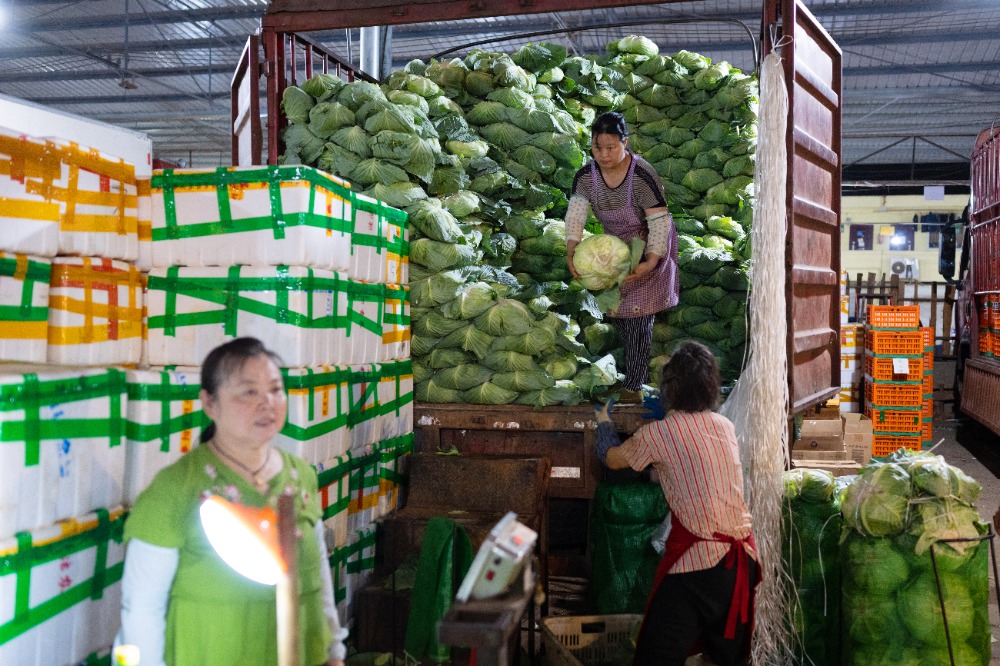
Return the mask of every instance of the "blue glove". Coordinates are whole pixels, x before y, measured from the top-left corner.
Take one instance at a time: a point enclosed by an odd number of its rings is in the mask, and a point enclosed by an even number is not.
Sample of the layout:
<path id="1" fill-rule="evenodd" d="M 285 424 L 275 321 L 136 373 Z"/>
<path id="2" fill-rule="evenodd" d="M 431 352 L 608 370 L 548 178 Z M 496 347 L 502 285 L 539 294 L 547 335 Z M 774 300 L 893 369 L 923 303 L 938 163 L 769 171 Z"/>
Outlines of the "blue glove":
<path id="1" fill-rule="evenodd" d="M 610 396 L 606 403 L 597 402 L 593 403 L 595 414 L 595 418 L 598 423 L 607 422 L 611 422 L 610 412 L 616 400 L 614 396 Z"/>
<path id="2" fill-rule="evenodd" d="M 666 408 L 659 396 L 646 395 L 643 399 L 642 406 L 647 410 L 641 416 L 645 419 L 663 420 L 666 415 Z"/>

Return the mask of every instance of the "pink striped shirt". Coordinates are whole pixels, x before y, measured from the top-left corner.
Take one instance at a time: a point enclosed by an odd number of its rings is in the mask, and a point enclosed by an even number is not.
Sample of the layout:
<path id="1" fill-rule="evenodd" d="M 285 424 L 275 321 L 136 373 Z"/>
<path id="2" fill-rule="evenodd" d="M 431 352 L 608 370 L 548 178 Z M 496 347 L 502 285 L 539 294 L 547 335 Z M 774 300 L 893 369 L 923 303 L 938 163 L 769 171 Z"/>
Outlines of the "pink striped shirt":
<path id="1" fill-rule="evenodd" d="M 657 471 L 665 498 L 670 509 L 689 531 L 701 538 L 710 539 L 715 532 L 742 539 L 749 535 L 751 528 L 751 517 L 744 500 L 742 468 L 733 424 L 723 416 L 707 411 L 697 413 L 673 411 L 663 420 L 646 424 L 621 446 L 621 451 L 632 468 L 639 471 L 650 465 Z M 671 568 L 670 573 L 684 573 L 712 568 L 727 554 L 730 545 L 721 542 L 698 541 Z M 755 553 L 748 548 L 748 553 L 755 558 Z"/>

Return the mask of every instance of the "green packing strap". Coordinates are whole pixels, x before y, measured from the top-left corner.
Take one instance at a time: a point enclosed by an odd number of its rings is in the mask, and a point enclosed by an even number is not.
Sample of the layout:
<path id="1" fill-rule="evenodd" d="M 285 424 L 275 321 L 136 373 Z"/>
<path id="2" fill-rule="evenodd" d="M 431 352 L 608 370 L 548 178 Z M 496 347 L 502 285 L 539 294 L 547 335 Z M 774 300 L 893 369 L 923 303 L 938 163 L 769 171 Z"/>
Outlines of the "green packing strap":
<path id="1" fill-rule="evenodd" d="M 351 382 L 352 388 L 356 385 L 362 385 L 362 391 L 356 404 L 353 399 L 353 389 L 351 393 L 352 397 L 347 416 L 349 427 L 354 427 L 368 420 L 373 419 L 380 415 L 380 406 L 377 391 L 380 378 L 376 370 L 352 372 Z M 373 402 L 371 408 L 364 409 L 370 397 Z"/>
<path id="2" fill-rule="evenodd" d="M 363 496 L 365 490 L 370 490 L 378 487 L 378 467 L 380 460 L 380 454 L 374 452 L 353 460 L 358 464 L 352 465 L 349 480 L 349 492 L 352 496 L 356 495 Z"/>
<path id="3" fill-rule="evenodd" d="M 351 455 L 347 453 L 348 462 L 340 463 L 335 467 L 318 472 L 318 488 L 322 490 L 328 488 L 335 483 L 339 483 L 337 495 L 334 502 L 330 502 L 323 510 L 323 519 L 327 520 L 348 509 L 350 497 L 349 490 L 349 475 L 351 468 Z M 347 483 L 344 482 L 346 476 Z"/>
<path id="4" fill-rule="evenodd" d="M 338 404 L 337 416 L 306 427 L 301 426 L 286 422 L 281 431 L 281 434 L 296 441 L 305 442 L 329 433 L 348 424 L 348 414 L 341 411 Z"/>
<path id="5" fill-rule="evenodd" d="M 308 390 L 308 418 L 310 422 L 315 420 L 315 391 L 319 386 L 336 394 L 336 416 L 317 425 L 324 428 L 317 434 L 324 434 L 336 428 L 346 424 L 346 413 L 343 408 L 340 387 L 349 382 L 349 371 L 345 368 L 339 367 L 330 371 L 316 372 L 311 368 L 306 368 L 306 375 L 290 375 L 287 369 L 281 368 L 286 391 L 297 390 Z M 291 431 L 281 433 L 302 441 L 317 435 L 306 435 L 307 430 L 286 422 L 285 427 Z M 343 416 L 344 423 L 338 423 L 328 426 L 332 420 L 340 420 Z"/>
<path id="6" fill-rule="evenodd" d="M 236 265 L 228 267 L 223 313 L 224 317 L 223 326 L 224 336 L 237 337 L 238 302 L 240 295 L 240 274 L 241 266 Z M 279 307 L 277 301 L 277 294 L 282 293 L 276 289 L 276 303 L 273 309 L 273 319 L 277 322 Z"/>
<path id="7" fill-rule="evenodd" d="M 398 472 L 398 465 L 389 467 L 406 455 L 412 453 L 414 444 L 414 433 L 407 434 L 380 442 L 381 454 L 380 478 L 385 480 L 392 484 L 397 486 L 406 482 L 407 476 Z"/>
<path id="8" fill-rule="evenodd" d="M 375 561 L 375 555 L 374 550 L 368 557 L 364 556 L 364 551 L 370 548 L 374 548 L 376 544 L 376 530 L 372 529 L 365 532 L 361 532 L 360 538 L 352 544 L 348 546 L 350 550 L 345 566 L 348 574 L 356 574 L 374 569 Z M 351 557 L 355 555 L 359 555 L 355 560 Z"/>
<path id="9" fill-rule="evenodd" d="M 35 373 L 23 374 L 21 383 L 0 386 L 0 412 L 24 410 L 23 421 L 0 421 L 0 442 L 25 442 L 25 467 L 39 464 L 41 441 L 50 439 L 95 438 L 108 438 L 110 448 L 122 444 L 122 396 L 126 393 L 125 372 L 110 368 L 101 374 L 41 381 Z M 56 406 L 67 403 L 105 397 L 109 398 L 109 414 L 108 418 L 41 419 L 41 406 Z"/>
<path id="10" fill-rule="evenodd" d="M 128 401 L 139 401 L 158 402 L 160 406 L 160 423 L 144 424 L 125 419 L 126 437 L 130 441 L 145 442 L 160 439 L 160 451 L 165 453 L 170 451 L 170 439 L 172 435 L 197 427 L 204 428 L 210 421 L 201 409 L 171 418 L 171 407 L 174 402 L 199 401 L 200 384 L 171 384 L 170 379 L 170 372 L 161 370 L 158 374 L 162 383 L 156 384 L 127 382 Z"/>
<path id="11" fill-rule="evenodd" d="M 106 559 L 109 539 L 121 544 L 126 513 L 110 521 L 107 510 L 98 513 L 98 524 L 95 528 L 37 547 L 32 544 L 31 533 L 23 532 L 16 535 L 18 546 L 17 553 L 0 557 L 0 577 L 8 575 L 16 576 L 14 607 L 15 611 L 12 620 L 0 626 L 0 646 L 88 598 L 95 599 L 103 597 L 103 591 L 120 580 L 123 572 L 123 562 L 108 568 Z M 98 549 L 93 577 L 81 582 L 33 608 L 30 607 L 30 578 L 33 567 L 66 557 L 94 546 Z"/>
<path id="12" fill-rule="evenodd" d="M 239 292 L 256 291 L 266 291 L 285 292 L 286 300 L 288 291 L 328 291 L 322 285 L 331 282 L 322 278 L 289 278 L 283 282 L 277 278 L 218 278 L 181 278 L 177 276 L 178 267 L 174 266 L 168 269 L 167 277 L 149 276 L 148 290 L 165 292 L 165 314 L 148 317 L 147 328 L 152 329 L 162 328 L 166 336 L 176 336 L 176 327 L 211 324 L 224 324 L 229 336 L 228 330 L 235 325 L 238 310 L 277 321 L 279 314 L 279 307 L 242 296 Z M 318 317 L 313 316 L 311 297 L 307 314 L 288 311 L 286 305 L 285 322 L 299 328 L 322 329 L 331 329 L 338 326 L 339 318 L 334 314 Z M 188 313 L 176 313 L 176 300 L 178 293 L 222 306 L 219 310 Z M 233 266 L 229 271 L 238 273 L 239 266 Z"/>
<path id="13" fill-rule="evenodd" d="M 111 660 L 113 655 L 110 653 L 101 654 L 94 652 L 89 655 L 76 666 L 112 666 Z"/>
<path id="14" fill-rule="evenodd" d="M 10 320 L 35 322 L 48 320 L 48 310 L 47 305 L 37 307 L 33 306 L 35 283 L 41 283 L 48 285 L 50 281 L 50 266 L 42 262 L 26 259 L 27 266 L 23 276 L 18 273 L 19 265 L 17 257 L 22 255 L 16 255 L 12 257 L 0 257 L 0 276 L 12 277 L 23 281 L 20 305 L 0 305 L 0 320 Z"/>
<path id="15" fill-rule="evenodd" d="M 380 210 L 373 209 L 368 212 L 373 212 L 376 218 L 376 228 L 373 233 L 369 234 L 358 232 L 356 212 L 352 212 L 352 227 L 351 250 L 352 257 L 356 247 L 366 246 L 375 248 L 377 255 L 383 254 L 383 249 L 387 247 L 386 239 L 383 229 L 383 223 L 384 219 Z M 366 209 L 358 207 L 362 210 Z"/>
<path id="16" fill-rule="evenodd" d="M 344 547 L 335 549 L 329 556 L 328 561 L 333 575 L 335 603 L 340 603 L 346 599 L 346 568 L 346 564 L 347 558 L 350 553 L 348 545 Z"/>
<path id="17" fill-rule="evenodd" d="M 165 227 L 152 229 L 152 241 L 157 241 L 222 235 L 235 232 L 250 232 L 271 229 L 275 239 L 284 239 L 286 226 L 310 226 L 349 234 L 348 221 L 314 213 L 312 205 L 307 213 L 287 215 L 282 212 L 280 183 L 299 180 L 310 182 L 310 204 L 314 202 L 316 187 L 321 187 L 350 202 L 353 210 L 355 194 L 344 186 L 314 170 L 272 165 L 258 169 L 233 170 L 223 167 L 214 172 L 178 174 L 171 168 L 153 175 L 151 188 L 163 190 Z M 185 225 L 177 225 L 176 189 L 183 187 L 211 187 L 216 189 L 220 221 Z M 268 183 L 271 212 L 267 215 L 233 221 L 231 213 L 228 189 L 230 185 L 264 183 Z"/>
<path id="18" fill-rule="evenodd" d="M 165 453 L 170 451 L 170 436 L 195 428 L 205 429 L 211 421 L 203 411 L 199 410 L 186 414 L 182 414 L 172 418 L 164 418 L 160 423 L 152 424 L 141 424 L 126 420 L 126 436 L 128 440 L 141 443 L 150 442 L 156 439 L 160 440 L 160 451 Z M 169 407 L 169 402 L 163 404 Z"/>

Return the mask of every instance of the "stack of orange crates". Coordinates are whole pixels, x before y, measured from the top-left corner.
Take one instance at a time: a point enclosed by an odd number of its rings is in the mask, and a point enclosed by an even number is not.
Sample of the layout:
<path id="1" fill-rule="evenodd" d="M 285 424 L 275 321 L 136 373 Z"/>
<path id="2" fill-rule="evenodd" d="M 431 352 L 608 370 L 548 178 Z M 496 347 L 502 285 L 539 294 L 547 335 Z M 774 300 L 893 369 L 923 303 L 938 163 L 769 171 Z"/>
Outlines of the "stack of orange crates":
<path id="1" fill-rule="evenodd" d="M 934 330 L 928 327 L 922 327 L 924 343 L 924 360 L 922 418 L 922 441 L 924 448 L 932 447 L 933 431 L 933 403 L 934 399 L 933 374 L 935 349 Z"/>
<path id="2" fill-rule="evenodd" d="M 927 363 L 925 333 L 919 326 L 920 313 L 919 306 L 896 306 L 870 305 L 867 309 L 865 340 L 864 414 L 872 420 L 873 434 L 872 457 L 883 457 L 901 448 L 920 451 L 924 442 L 925 372 L 930 367 Z M 929 352 L 933 359 L 933 347 Z"/>

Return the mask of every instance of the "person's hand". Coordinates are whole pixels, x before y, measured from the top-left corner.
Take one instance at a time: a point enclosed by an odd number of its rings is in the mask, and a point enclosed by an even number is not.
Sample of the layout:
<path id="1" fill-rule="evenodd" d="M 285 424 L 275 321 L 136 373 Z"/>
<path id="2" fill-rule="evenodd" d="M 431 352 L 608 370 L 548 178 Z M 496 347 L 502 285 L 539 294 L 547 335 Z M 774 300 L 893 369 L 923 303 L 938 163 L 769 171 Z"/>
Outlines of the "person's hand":
<path id="1" fill-rule="evenodd" d="M 567 262 L 568 268 L 570 272 L 574 278 L 579 278 L 580 274 L 575 267 L 574 262 L 574 254 L 575 244 L 567 248 Z"/>
<path id="2" fill-rule="evenodd" d="M 651 260 L 647 259 L 639 263 L 633 271 L 627 275 L 622 284 L 626 284 L 644 277 L 651 273 L 657 265 L 659 258 L 655 258 Z"/>
<path id="3" fill-rule="evenodd" d="M 594 403 L 595 414 L 595 418 L 598 423 L 605 422 L 611 422 L 610 412 L 614 404 L 615 400 L 614 396 L 611 396 L 606 403 Z"/>

